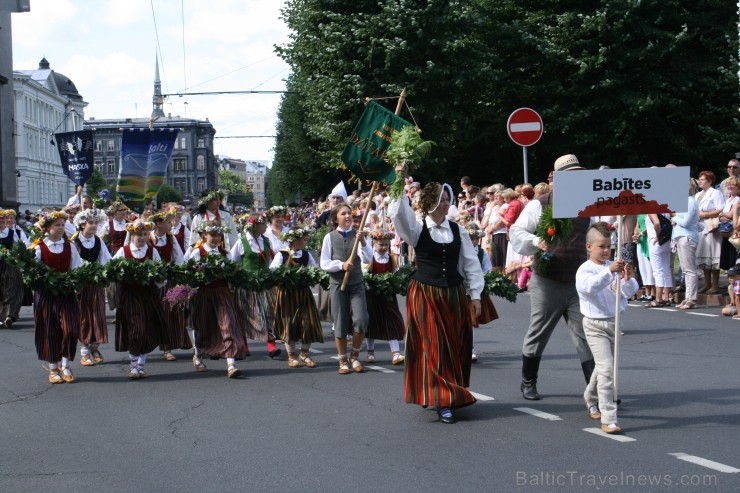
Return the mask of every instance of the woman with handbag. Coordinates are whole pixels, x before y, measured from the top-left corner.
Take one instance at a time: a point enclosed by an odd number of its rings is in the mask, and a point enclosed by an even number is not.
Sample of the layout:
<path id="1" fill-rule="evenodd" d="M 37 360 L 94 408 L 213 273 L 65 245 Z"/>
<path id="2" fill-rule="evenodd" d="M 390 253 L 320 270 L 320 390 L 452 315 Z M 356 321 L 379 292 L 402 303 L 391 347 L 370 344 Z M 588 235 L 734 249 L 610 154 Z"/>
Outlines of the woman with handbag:
<path id="1" fill-rule="evenodd" d="M 725 204 L 719 217 L 719 229 L 721 237 L 721 246 L 719 266 L 721 270 L 726 270 L 735 265 L 738 257 L 737 251 L 734 246 L 730 244 L 729 237 L 733 234 L 734 230 L 733 217 L 734 211 L 740 202 L 740 179 L 732 176 L 724 181 L 727 192 L 727 196 Z"/>
<path id="2" fill-rule="evenodd" d="M 704 227 L 699 236 L 699 242 L 697 246 L 697 267 L 704 270 L 704 286 L 698 293 L 705 294 L 719 294 L 719 261 L 721 249 L 721 236 L 718 230 L 719 226 L 719 216 L 722 212 L 725 201 L 721 192 L 713 187 L 716 178 L 714 173 L 710 171 L 702 171 L 699 175 L 698 183 L 701 191 L 696 198 L 699 205 L 699 216 L 703 223 Z"/>

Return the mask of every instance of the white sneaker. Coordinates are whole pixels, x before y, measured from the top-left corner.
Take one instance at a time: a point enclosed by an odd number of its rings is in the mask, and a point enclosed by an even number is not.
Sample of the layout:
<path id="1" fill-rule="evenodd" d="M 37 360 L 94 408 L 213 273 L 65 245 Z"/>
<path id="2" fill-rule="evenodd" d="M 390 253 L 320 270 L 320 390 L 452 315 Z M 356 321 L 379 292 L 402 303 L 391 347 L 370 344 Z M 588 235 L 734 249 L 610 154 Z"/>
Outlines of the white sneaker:
<path id="1" fill-rule="evenodd" d="M 131 362 L 130 365 L 130 370 L 128 376 L 131 379 L 139 379 L 140 377 L 138 366 L 138 362 Z"/>
<path id="2" fill-rule="evenodd" d="M 471 357 L 472 362 L 477 362 L 478 360 L 478 358 L 475 350 L 473 347 L 472 354 L 472 359 Z"/>

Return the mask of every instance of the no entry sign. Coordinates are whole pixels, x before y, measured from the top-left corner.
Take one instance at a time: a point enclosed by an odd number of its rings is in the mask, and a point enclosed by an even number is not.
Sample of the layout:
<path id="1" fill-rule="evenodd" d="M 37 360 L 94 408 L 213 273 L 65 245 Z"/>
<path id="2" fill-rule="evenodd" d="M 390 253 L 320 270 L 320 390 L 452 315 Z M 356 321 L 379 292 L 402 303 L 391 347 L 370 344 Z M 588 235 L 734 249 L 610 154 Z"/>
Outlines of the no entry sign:
<path id="1" fill-rule="evenodd" d="M 543 123 L 539 113 L 527 107 L 515 110 L 509 117 L 507 124 L 507 131 L 510 138 L 517 144 L 523 147 L 528 147 L 538 142 L 542 135 L 543 131 Z"/>

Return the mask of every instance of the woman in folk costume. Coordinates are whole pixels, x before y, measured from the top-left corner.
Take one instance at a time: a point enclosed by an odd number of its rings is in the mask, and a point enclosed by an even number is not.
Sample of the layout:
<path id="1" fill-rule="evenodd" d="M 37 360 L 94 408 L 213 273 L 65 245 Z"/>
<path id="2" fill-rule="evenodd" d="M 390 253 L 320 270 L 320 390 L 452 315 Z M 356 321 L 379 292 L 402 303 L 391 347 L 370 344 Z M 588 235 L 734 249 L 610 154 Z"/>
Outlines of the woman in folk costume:
<path id="1" fill-rule="evenodd" d="M 405 363 L 405 401 L 423 406 L 436 406 L 440 420 L 444 423 L 454 423 L 453 409 L 473 404 L 476 400 L 468 390 L 471 366 L 472 342 L 472 327 L 481 311 L 480 294 L 484 286 L 483 272 L 469 237 L 458 224 L 448 221 L 447 216 L 453 194 L 450 186 L 432 182 L 425 186 L 420 197 L 420 205 L 425 217 L 418 221 L 406 197 L 393 198 L 388 211 L 401 238 L 415 248 L 417 271 L 413 274 L 407 298 L 407 331 Z"/>
<path id="2" fill-rule="evenodd" d="M 2 309 L 0 313 L 0 326 L 11 328 L 13 323 L 18 320 L 24 297 L 24 286 L 20 269 L 3 261 L 0 261 L 0 285 L 2 301 Z M 22 230 L 15 226 L 15 211 L 11 209 L 0 210 L 0 248 L 12 249 L 16 242 L 26 243 L 27 239 Z"/>
<path id="3" fill-rule="evenodd" d="M 237 240 L 236 228 L 232 217 L 225 209 L 222 205 L 224 194 L 221 190 L 212 189 L 204 191 L 201 195 L 198 203 L 199 205 L 193 217 L 191 227 L 191 233 L 189 241 L 189 245 L 195 245 L 201 238 L 198 232 L 201 224 L 215 221 L 224 226 L 224 232 L 222 242 L 222 247 L 228 251 Z"/>
<path id="4" fill-rule="evenodd" d="M 192 360 L 196 371 L 203 371 L 205 367 L 198 352 L 202 351 L 213 357 L 227 358 L 227 376 L 234 379 L 242 374 L 235 364 L 235 359 L 244 357 L 247 351 L 244 336 L 240 328 L 240 320 L 229 285 L 224 279 L 219 279 L 211 283 L 200 287 L 191 304 L 192 313 L 191 318 L 195 334 L 196 354 Z M 190 255 L 190 259 L 203 259 L 208 255 L 228 256 L 228 252 L 220 246 L 226 233 L 224 225 L 216 221 L 198 223 L 198 231 L 203 238 L 203 243 L 194 247 Z"/>
<path id="5" fill-rule="evenodd" d="M 470 222 L 465 225 L 465 229 L 469 236 L 484 275 L 492 270 L 492 264 L 490 258 L 480 244 L 482 239 L 486 233 L 474 222 Z M 499 318 L 492 300 L 489 294 L 483 292 L 481 295 L 481 312 L 476 321 L 473 327 L 478 329 L 479 325 L 486 324 Z M 473 346 L 471 359 L 473 363 L 478 362 L 478 357 Z"/>
<path id="6" fill-rule="evenodd" d="M 128 223 L 127 219 L 127 215 L 129 211 L 128 207 L 120 201 L 114 201 L 108 209 L 108 220 L 103 223 L 103 227 L 99 229 L 101 236 L 107 244 L 109 252 L 114 254 L 120 250 L 124 245 L 127 235 L 126 227 Z M 119 285 L 116 283 L 111 283 L 106 290 L 106 294 L 110 310 L 114 310 L 117 308 L 120 295 Z"/>
<path id="7" fill-rule="evenodd" d="M 155 226 L 148 236 L 148 242 L 151 247 L 156 250 L 163 263 L 178 265 L 184 262 L 184 254 L 175 237 L 171 234 L 172 224 L 172 209 L 153 214 L 147 219 Z M 175 361 L 176 357 L 171 350 L 176 348 L 188 349 L 192 346 L 186 330 L 186 319 L 184 310 L 171 307 L 164 297 L 168 288 L 173 287 L 169 282 L 160 289 L 160 298 L 162 302 L 166 323 L 164 342 L 160 347 L 166 361 Z"/>
<path id="8" fill-rule="evenodd" d="M 399 341 L 405 337 L 405 328 L 403 318 L 395 295 L 390 299 L 384 295 L 371 292 L 367 292 L 366 299 L 369 316 L 368 331 L 366 335 L 367 357 L 368 362 L 375 362 L 375 340 L 388 340 L 392 357 L 391 361 L 393 365 L 403 364 L 404 358 L 400 351 Z M 376 227 L 370 234 L 373 246 L 373 259 L 369 264 L 365 264 L 367 273 L 373 274 L 392 273 L 398 270 L 397 258 L 390 254 L 390 241 L 396 234 Z"/>
<path id="9" fill-rule="evenodd" d="M 276 358 L 281 354 L 281 350 L 276 347 L 273 329 L 275 322 L 275 289 L 269 289 L 255 291 L 237 287 L 234 291 L 234 296 L 237 307 L 241 312 L 246 325 L 246 334 L 250 339 L 262 341 L 266 339 L 269 358 Z M 238 222 L 242 227 L 243 234 L 230 251 L 230 257 L 233 262 L 240 263 L 245 270 L 251 271 L 268 270 L 274 256 L 270 240 L 264 236 L 267 226 L 267 220 L 264 214 L 257 216 L 246 214 L 239 218 Z"/>
<path id="10" fill-rule="evenodd" d="M 323 332 L 315 300 L 309 287 L 293 288 L 285 286 L 278 286 L 275 305 L 275 332 L 285 343 L 288 356 L 288 367 L 295 368 L 304 366 L 313 368 L 317 366 L 308 353 L 313 342 L 324 343 Z M 295 268 L 316 266 L 315 261 L 305 249 L 309 240 L 309 230 L 295 226 L 281 236 L 281 240 L 290 246 L 277 252 L 269 268 L 274 269 L 284 266 Z M 301 341 L 300 355 L 296 356 L 296 341 Z"/>
<path id="11" fill-rule="evenodd" d="M 288 230 L 284 227 L 285 215 L 288 209 L 284 206 L 273 206 L 264 213 L 269 224 L 264 234 L 270 241 L 274 251 L 277 251 L 289 248 L 289 245 L 281 239 L 282 234 Z"/>
<path id="12" fill-rule="evenodd" d="M 80 304 L 80 323 L 79 340 L 81 344 L 81 356 L 80 363 L 84 366 L 92 366 L 98 363 L 102 363 L 104 359 L 99 349 L 100 344 L 108 344 L 108 331 L 105 313 L 105 289 L 101 286 L 89 284 L 81 287 L 79 296 Z M 106 265 L 111 259 L 111 255 L 105 244 L 96 234 L 99 224 L 106 221 L 106 214 L 100 209 L 86 209 L 75 215 L 74 222 L 79 231 L 73 236 L 72 241 L 84 262 Z"/>
<path id="13" fill-rule="evenodd" d="M 75 382 L 75 378 L 70 368 L 70 362 L 74 360 L 79 328 L 79 307 L 74 293 L 57 294 L 41 289 L 34 292 L 34 301 L 35 343 L 38 359 L 49 363 L 49 382 L 54 384 Z M 47 265 L 49 269 L 62 273 L 68 272 L 81 266 L 82 261 L 77 251 L 64 237 L 67 214 L 60 211 L 40 212 L 38 224 L 45 236 L 42 240 L 34 242 L 35 258 Z"/>
<path id="14" fill-rule="evenodd" d="M 163 342 L 165 333 L 166 323 L 160 295 L 160 289 L 156 284 L 140 285 L 120 283 L 120 297 L 115 324 L 116 328 L 115 350 L 120 352 L 127 351 L 129 355 L 130 366 L 128 375 L 130 379 L 143 379 L 149 376 L 145 370 L 147 355 Z M 148 260 L 157 261 L 161 260 L 157 251 L 148 245 L 147 241 L 149 233 L 154 228 L 152 223 L 139 220 L 127 224 L 126 229 L 130 236 L 130 243 L 120 248 L 113 258 L 134 259 L 141 262 Z"/>

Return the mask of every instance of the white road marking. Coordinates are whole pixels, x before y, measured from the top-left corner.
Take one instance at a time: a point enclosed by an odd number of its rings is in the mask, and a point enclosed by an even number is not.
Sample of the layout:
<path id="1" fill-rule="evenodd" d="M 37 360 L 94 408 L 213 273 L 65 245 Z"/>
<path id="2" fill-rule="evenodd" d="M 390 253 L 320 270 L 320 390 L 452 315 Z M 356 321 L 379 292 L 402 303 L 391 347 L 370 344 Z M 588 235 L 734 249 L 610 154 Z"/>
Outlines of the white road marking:
<path id="1" fill-rule="evenodd" d="M 582 430 L 584 431 L 612 439 L 616 441 L 623 442 L 631 442 L 636 441 L 636 439 L 622 435 L 618 434 L 608 434 L 604 432 L 599 428 L 586 428 Z"/>
<path id="2" fill-rule="evenodd" d="M 513 408 L 515 410 L 538 417 L 542 419 L 553 421 L 558 421 L 563 419 L 555 415 L 543 412 L 532 408 L 525 407 Z"/>
<path id="3" fill-rule="evenodd" d="M 388 373 L 393 374 L 391 373 L 396 373 L 395 371 L 390 369 L 378 366 L 372 365 L 373 366 L 369 365 L 364 367 L 367 369 L 372 369 L 370 370 L 378 371 L 384 373 Z"/>
<path id="4" fill-rule="evenodd" d="M 309 352 L 315 354 L 323 354 L 323 351 L 317 349 L 311 348 L 309 348 Z"/>
<path id="5" fill-rule="evenodd" d="M 724 473 L 740 473 L 740 469 L 696 456 L 691 455 L 684 453 L 670 453 L 668 454 L 681 460 L 692 463 Z"/>
<path id="6" fill-rule="evenodd" d="M 470 392 L 477 400 L 482 401 L 493 401 L 496 400 L 492 397 L 481 394 L 474 392 Z"/>
<path id="7" fill-rule="evenodd" d="M 703 313 L 693 312 L 687 311 L 690 315 L 700 316 L 709 317 L 716 317 L 721 316 L 717 314 L 713 314 Z"/>

